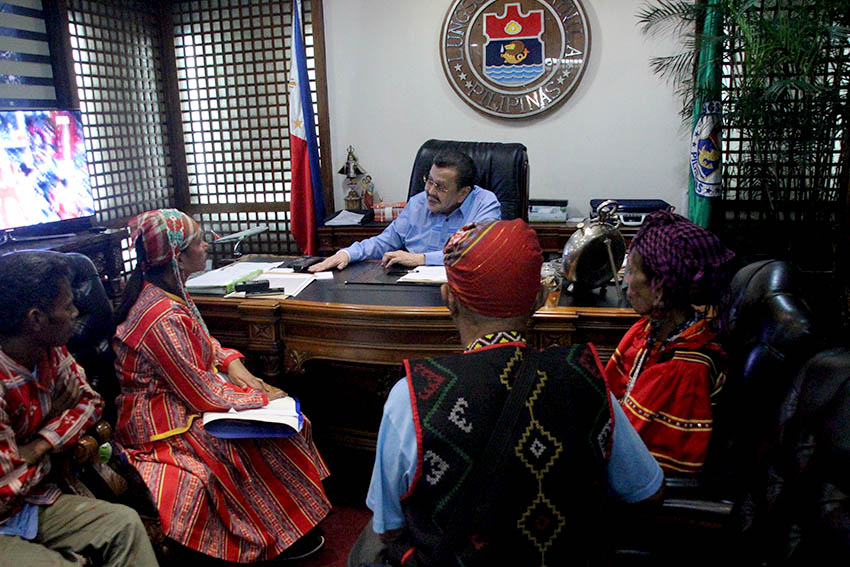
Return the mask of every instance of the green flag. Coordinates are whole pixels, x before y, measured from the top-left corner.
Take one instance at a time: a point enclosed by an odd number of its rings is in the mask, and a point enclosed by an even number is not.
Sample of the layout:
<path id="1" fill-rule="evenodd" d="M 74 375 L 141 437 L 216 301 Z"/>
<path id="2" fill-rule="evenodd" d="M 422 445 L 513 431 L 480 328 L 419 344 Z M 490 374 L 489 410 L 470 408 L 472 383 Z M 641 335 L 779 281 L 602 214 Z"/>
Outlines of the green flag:
<path id="1" fill-rule="evenodd" d="M 712 223 L 713 209 L 718 208 L 716 204 L 721 195 L 721 148 L 720 144 L 721 122 L 720 103 L 721 81 L 721 59 L 718 52 L 722 44 L 712 38 L 718 38 L 722 32 L 722 17 L 718 6 L 719 0 L 707 0 L 702 35 L 698 43 L 697 66 L 695 81 L 695 101 L 692 120 L 692 132 L 688 199 L 689 203 L 688 217 L 695 223 L 708 228 Z"/>

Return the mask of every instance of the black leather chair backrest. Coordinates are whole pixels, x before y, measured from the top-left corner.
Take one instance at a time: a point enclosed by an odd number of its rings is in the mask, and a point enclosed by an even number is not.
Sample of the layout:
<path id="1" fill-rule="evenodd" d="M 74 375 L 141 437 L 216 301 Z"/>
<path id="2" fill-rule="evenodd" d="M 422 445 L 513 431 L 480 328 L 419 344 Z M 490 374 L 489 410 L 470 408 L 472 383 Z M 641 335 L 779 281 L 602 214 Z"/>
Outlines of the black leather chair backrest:
<path id="1" fill-rule="evenodd" d="M 817 351 L 821 343 L 816 333 L 811 310 L 806 302 L 800 274 L 791 264 L 780 260 L 767 260 L 748 264 L 739 270 L 730 283 L 728 294 L 720 311 L 720 337 L 728 357 L 727 379 L 722 397 L 714 409 L 714 428 L 705 471 L 709 478 L 716 474 L 738 474 L 742 472 L 736 461 L 752 453 L 775 431 L 779 409 L 797 371 L 808 358 Z"/>
<path id="2" fill-rule="evenodd" d="M 735 520 L 755 564 L 826 564 L 828 558 L 850 554 L 850 351 L 846 348 L 825 348 L 831 341 L 823 335 L 806 301 L 801 274 L 785 261 L 771 260 L 750 264 L 739 271 L 732 281 L 728 306 L 723 316 L 723 342 L 729 356 L 730 403 L 727 415 L 718 417 L 733 428 L 726 466 L 733 470 L 737 490 Z"/>
<path id="3" fill-rule="evenodd" d="M 758 541 L 758 547 L 773 551 L 770 564 L 818 565 L 843 564 L 850 555 L 850 348 L 837 347 L 820 351 L 808 360 L 798 374 L 781 409 L 777 447 L 771 457 L 761 504 L 752 518 L 744 518 L 758 525 L 759 516 L 770 516 L 769 527 Z M 774 545 L 779 540 L 783 545 Z"/>
<path id="4" fill-rule="evenodd" d="M 424 190 L 423 177 L 427 175 L 436 154 L 445 149 L 458 151 L 467 154 L 475 164 L 477 172 L 475 184 L 494 193 L 501 204 L 502 219 L 509 220 L 516 218 L 527 220 L 528 198 L 528 159 L 526 147 L 519 143 L 477 142 L 449 141 L 432 139 L 425 142 L 418 151 L 413 165 L 408 194 L 408 200 L 414 195 Z"/>
<path id="5" fill-rule="evenodd" d="M 767 260 L 749 264 L 737 272 L 730 285 L 729 296 L 721 317 L 722 340 L 729 358 L 729 379 L 731 388 L 741 387 L 747 391 L 758 392 L 763 402 L 762 407 L 776 409 L 788 390 L 795 374 L 802 364 L 823 345 L 817 333 L 812 313 L 806 300 L 801 275 L 790 263 L 779 260 Z"/>
<path id="6" fill-rule="evenodd" d="M 111 302 L 106 293 L 95 265 L 87 256 L 77 253 L 65 253 L 71 270 L 71 284 L 75 305 L 79 311 L 74 334 L 67 345 L 69 350 L 81 366 L 85 369 L 87 378 L 90 384 L 104 399 L 105 404 L 103 417 L 108 423 L 115 424 L 115 401 L 120 389 L 114 366 L 114 353 L 111 347 L 111 342 L 115 329 Z"/>

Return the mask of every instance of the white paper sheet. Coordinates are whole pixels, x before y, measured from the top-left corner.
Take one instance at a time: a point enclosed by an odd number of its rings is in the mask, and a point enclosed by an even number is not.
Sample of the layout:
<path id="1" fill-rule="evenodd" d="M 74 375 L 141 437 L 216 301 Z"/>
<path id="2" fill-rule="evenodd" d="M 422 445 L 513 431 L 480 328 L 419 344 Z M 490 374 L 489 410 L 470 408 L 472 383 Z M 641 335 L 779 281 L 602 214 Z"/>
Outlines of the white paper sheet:
<path id="1" fill-rule="evenodd" d="M 326 226 L 358 225 L 364 216 L 365 215 L 352 212 L 353 211 L 343 210 L 339 214 L 329 221 L 325 222 Z"/>
<path id="2" fill-rule="evenodd" d="M 435 283 L 447 283 L 447 278 L 444 266 L 418 266 L 412 271 L 398 279 L 398 282 Z"/>

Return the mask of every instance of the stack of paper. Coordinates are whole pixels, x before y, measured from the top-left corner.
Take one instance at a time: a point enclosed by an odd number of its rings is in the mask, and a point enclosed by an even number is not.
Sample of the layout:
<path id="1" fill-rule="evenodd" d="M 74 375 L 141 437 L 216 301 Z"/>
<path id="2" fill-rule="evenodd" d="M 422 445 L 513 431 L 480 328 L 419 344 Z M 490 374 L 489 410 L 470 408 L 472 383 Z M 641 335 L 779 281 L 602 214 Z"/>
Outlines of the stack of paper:
<path id="1" fill-rule="evenodd" d="M 270 285 L 268 292 L 271 293 L 284 294 L 289 297 L 295 296 L 316 279 L 312 274 L 306 273 L 285 273 L 265 272 L 255 279 L 264 279 L 268 280 Z"/>
<path id="2" fill-rule="evenodd" d="M 343 210 L 331 219 L 325 222 L 325 226 L 333 226 L 356 225 L 362 221 L 364 214 L 357 213 L 347 210 Z"/>
<path id="3" fill-rule="evenodd" d="M 235 262 L 223 267 L 190 278 L 186 283 L 186 290 L 192 294 L 203 294 L 222 295 L 232 292 L 236 283 L 252 279 L 280 263 L 278 262 L 273 263 L 263 262 L 245 262 Z"/>
<path id="4" fill-rule="evenodd" d="M 207 432 L 215 436 L 225 438 L 287 437 L 299 432 L 303 425 L 303 417 L 300 410 L 300 404 L 297 399 L 288 396 L 270 401 L 267 405 L 261 408 L 237 411 L 231 408 L 228 412 L 204 412 L 203 417 L 203 425 Z"/>
<path id="5" fill-rule="evenodd" d="M 245 292 L 234 292 L 235 285 L 240 282 L 251 280 L 269 280 L 269 289 L 259 293 L 248 294 L 249 297 L 260 296 L 293 297 L 318 278 L 312 273 L 293 273 L 291 269 L 279 269 L 280 262 L 253 262 L 243 261 L 230 264 L 221 268 L 204 273 L 189 279 L 186 284 L 186 288 L 190 294 L 224 295 L 231 297 L 246 297 Z"/>

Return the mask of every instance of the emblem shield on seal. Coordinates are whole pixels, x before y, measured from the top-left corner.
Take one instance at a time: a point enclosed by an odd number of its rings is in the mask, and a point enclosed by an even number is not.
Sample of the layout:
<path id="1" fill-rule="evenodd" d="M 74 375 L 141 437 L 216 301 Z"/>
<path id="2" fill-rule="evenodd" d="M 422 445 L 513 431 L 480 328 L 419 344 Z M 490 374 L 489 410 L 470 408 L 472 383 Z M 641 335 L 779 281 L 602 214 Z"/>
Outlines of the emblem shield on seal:
<path id="1" fill-rule="evenodd" d="M 543 55 L 545 51 L 542 37 L 544 23 L 542 10 L 531 10 L 525 14 L 520 14 L 520 4 L 508 4 L 501 15 L 494 13 L 485 13 L 483 33 L 486 39 L 483 73 L 494 83 L 507 86 L 523 85 L 535 80 L 544 73 Z"/>

